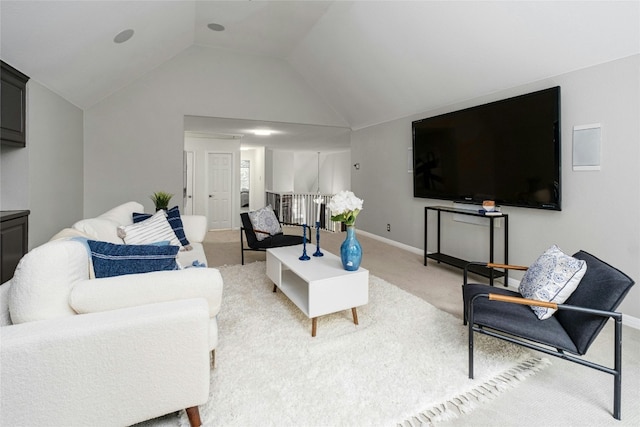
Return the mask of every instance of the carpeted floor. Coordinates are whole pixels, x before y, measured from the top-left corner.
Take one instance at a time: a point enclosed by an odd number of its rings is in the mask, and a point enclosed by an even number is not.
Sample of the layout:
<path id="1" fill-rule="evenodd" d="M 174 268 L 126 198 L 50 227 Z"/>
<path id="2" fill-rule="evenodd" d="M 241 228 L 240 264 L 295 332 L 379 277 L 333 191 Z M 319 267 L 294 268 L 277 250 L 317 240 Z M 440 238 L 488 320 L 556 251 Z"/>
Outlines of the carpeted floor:
<path id="1" fill-rule="evenodd" d="M 466 330 L 455 317 L 375 276 L 370 276 L 369 303 L 358 309 L 359 325 L 353 324 L 350 309 L 318 318 L 318 336 L 310 337 L 310 320 L 280 292 L 272 293 L 273 283 L 265 276 L 265 262 L 254 262 L 243 266 L 224 266 L 220 268 L 225 285 L 222 309 L 218 317 L 221 338 L 217 351 L 217 368 L 213 371 L 209 402 L 199 408 L 205 426 L 357 426 L 393 425 L 418 422 L 427 423 L 455 418 L 516 387 L 527 377 L 545 367 L 546 363 L 520 347 L 479 337 L 476 343 L 477 377 L 473 380 L 468 379 L 466 367 Z M 185 413 L 181 417 L 181 427 L 189 426 Z"/>
<path id="2" fill-rule="evenodd" d="M 530 378 L 525 383 L 465 416 L 445 423 L 448 427 L 471 426 L 636 426 L 640 424 L 640 330 L 623 326 L 623 372 L 622 421 L 617 421 L 612 417 L 613 395 L 613 376 L 555 358 L 551 358 L 552 365 Z M 424 267 L 422 255 L 407 251 L 360 234 L 358 238 L 363 246 L 363 266 L 373 274 L 425 300 L 434 306 L 461 319 L 461 270 L 429 262 L 429 266 Z M 240 239 L 238 230 L 226 231 L 216 231 L 208 233 L 205 246 L 209 262 L 213 266 L 236 264 L 240 262 Z M 608 324 L 588 351 L 588 359 L 609 365 L 613 364 L 613 324 Z M 321 248 L 337 254 L 345 234 L 323 232 L 321 238 Z M 245 256 L 249 261 L 266 259 L 264 253 L 246 252 Z M 614 265 L 616 260 L 607 260 Z"/>
<path id="3" fill-rule="evenodd" d="M 555 358 L 550 358 L 552 364 L 528 379 L 519 386 L 482 405 L 469 414 L 438 424 L 449 427 L 502 426 L 524 427 L 569 426 L 583 427 L 616 426 L 640 426 L 640 330 L 623 326 L 623 364 L 622 421 L 617 421 L 612 417 L 613 395 L 613 379 L 610 375 Z M 453 315 L 462 323 L 461 296 L 462 271 L 430 262 L 425 268 L 421 254 L 407 251 L 372 238 L 359 234 L 358 238 L 363 246 L 363 267 L 369 269 L 370 273 L 428 302 L 437 308 Z M 211 267 L 240 264 L 240 239 L 238 230 L 209 232 L 205 242 L 205 250 Z M 588 359 L 598 363 L 611 365 L 613 360 L 613 324 L 608 324 L 588 352 Z M 322 232 L 321 243 L 323 249 L 337 254 L 345 234 Z M 175 426 L 177 421 L 176 415 L 145 422 L 145 426 Z M 246 263 L 265 260 L 265 253 L 245 252 Z M 426 327 L 430 325 L 417 325 L 416 329 Z"/>

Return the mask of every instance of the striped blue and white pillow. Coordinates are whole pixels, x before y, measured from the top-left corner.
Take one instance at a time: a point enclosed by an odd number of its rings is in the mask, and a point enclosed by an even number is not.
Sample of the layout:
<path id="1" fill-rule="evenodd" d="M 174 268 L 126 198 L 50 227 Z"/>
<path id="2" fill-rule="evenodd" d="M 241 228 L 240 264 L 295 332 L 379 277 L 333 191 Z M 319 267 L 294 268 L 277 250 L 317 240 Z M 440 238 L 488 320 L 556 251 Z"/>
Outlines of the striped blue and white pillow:
<path id="1" fill-rule="evenodd" d="M 167 219 L 177 237 L 180 241 L 181 244 L 187 251 L 192 249 L 192 247 L 186 236 L 180 214 L 178 206 L 172 208 L 167 210 L 166 213 Z M 146 213 L 138 213 L 134 212 L 132 215 L 133 222 L 136 223 L 143 221 L 151 217 L 153 215 Z"/>
<path id="2" fill-rule="evenodd" d="M 130 225 L 119 227 L 119 233 L 126 244 L 133 245 L 143 245 L 163 241 L 169 241 L 171 245 L 182 246 L 166 217 L 164 211 L 160 210 L 146 220 Z"/>
<path id="3" fill-rule="evenodd" d="M 122 275 L 144 273 L 155 271 L 174 270 L 180 269 L 176 261 L 176 256 L 180 246 L 162 245 L 120 245 L 107 242 L 88 240 L 87 243 L 91 251 L 92 262 L 96 278 L 117 276 Z"/>

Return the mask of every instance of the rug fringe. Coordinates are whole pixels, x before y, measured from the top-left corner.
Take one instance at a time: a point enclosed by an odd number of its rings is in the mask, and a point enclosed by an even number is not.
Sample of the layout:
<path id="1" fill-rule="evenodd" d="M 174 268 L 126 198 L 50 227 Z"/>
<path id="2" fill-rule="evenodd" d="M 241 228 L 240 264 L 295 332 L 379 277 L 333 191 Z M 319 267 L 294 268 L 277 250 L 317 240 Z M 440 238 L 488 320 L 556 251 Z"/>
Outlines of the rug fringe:
<path id="1" fill-rule="evenodd" d="M 496 377 L 485 382 L 468 391 L 464 394 L 457 396 L 443 403 L 438 404 L 407 419 L 397 425 L 399 427 L 433 426 L 437 422 L 445 421 L 457 418 L 472 411 L 484 403 L 492 400 L 510 388 L 516 387 L 520 382 L 540 371 L 552 363 L 549 359 L 535 357 L 527 360 L 521 363 Z"/>

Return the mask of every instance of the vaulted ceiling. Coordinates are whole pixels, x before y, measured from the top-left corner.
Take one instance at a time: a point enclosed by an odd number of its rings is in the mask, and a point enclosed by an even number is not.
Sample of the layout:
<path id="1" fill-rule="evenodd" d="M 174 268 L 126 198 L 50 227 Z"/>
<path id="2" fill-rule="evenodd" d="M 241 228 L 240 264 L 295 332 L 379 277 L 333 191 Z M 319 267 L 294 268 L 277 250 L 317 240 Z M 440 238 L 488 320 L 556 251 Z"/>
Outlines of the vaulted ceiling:
<path id="1" fill-rule="evenodd" d="M 145 74 L 194 44 L 280 58 L 288 63 L 355 129 L 424 111 L 616 59 L 640 53 L 640 9 L 638 1 L 405 1 L 7 1 L 0 2 L 0 57 L 82 109 L 86 109 Z M 126 43 L 114 44 L 114 37 L 124 29 L 134 29 L 134 36 Z M 225 31 L 212 31 L 206 26 L 212 22 L 224 26 Z"/>

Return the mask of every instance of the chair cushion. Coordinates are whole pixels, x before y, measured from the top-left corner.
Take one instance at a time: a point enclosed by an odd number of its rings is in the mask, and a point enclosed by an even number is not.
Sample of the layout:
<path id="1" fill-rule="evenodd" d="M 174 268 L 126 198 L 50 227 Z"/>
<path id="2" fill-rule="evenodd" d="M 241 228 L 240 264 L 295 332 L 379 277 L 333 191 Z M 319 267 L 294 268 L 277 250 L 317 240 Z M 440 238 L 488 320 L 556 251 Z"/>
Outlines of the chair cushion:
<path id="1" fill-rule="evenodd" d="M 297 245 L 303 243 L 303 236 L 287 235 L 281 233 L 276 235 L 275 235 L 261 241 L 257 242 L 256 248 L 265 249 L 275 247 L 279 247 Z"/>
<path id="2" fill-rule="evenodd" d="M 282 228 L 270 204 L 258 210 L 250 212 L 248 214 L 250 220 L 257 240 L 261 241 L 274 235 L 282 232 Z"/>
<path id="3" fill-rule="evenodd" d="M 528 268 L 521 281 L 518 290 L 523 297 L 541 301 L 554 302 L 560 304 L 564 302 L 578 286 L 587 268 L 586 262 L 572 257 L 562 252 L 555 244 L 554 245 L 548 249 Z M 555 313 L 556 309 L 534 306 L 530 306 L 540 320 L 548 319 Z"/>
<path id="4" fill-rule="evenodd" d="M 529 306 L 498 301 L 491 301 L 486 298 L 479 298 L 474 304 L 474 324 L 480 325 L 525 339 L 547 345 L 573 353 L 578 355 L 578 349 L 559 321 L 553 316 L 543 321 L 539 319 Z M 507 289 L 478 284 L 468 284 L 463 289 L 465 306 L 466 308 L 475 295 L 492 293 L 518 297 L 522 296 L 518 293 Z"/>
<path id="5" fill-rule="evenodd" d="M 565 302 L 565 304 L 586 307 L 599 310 L 610 311 L 616 310 L 634 283 L 631 278 L 619 270 L 585 251 L 580 251 L 572 256 L 587 263 L 587 270 L 578 287 Z M 584 355 L 609 318 L 582 313 L 559 310 L 555 316 L 575 343 L 580 353 Z"/>

